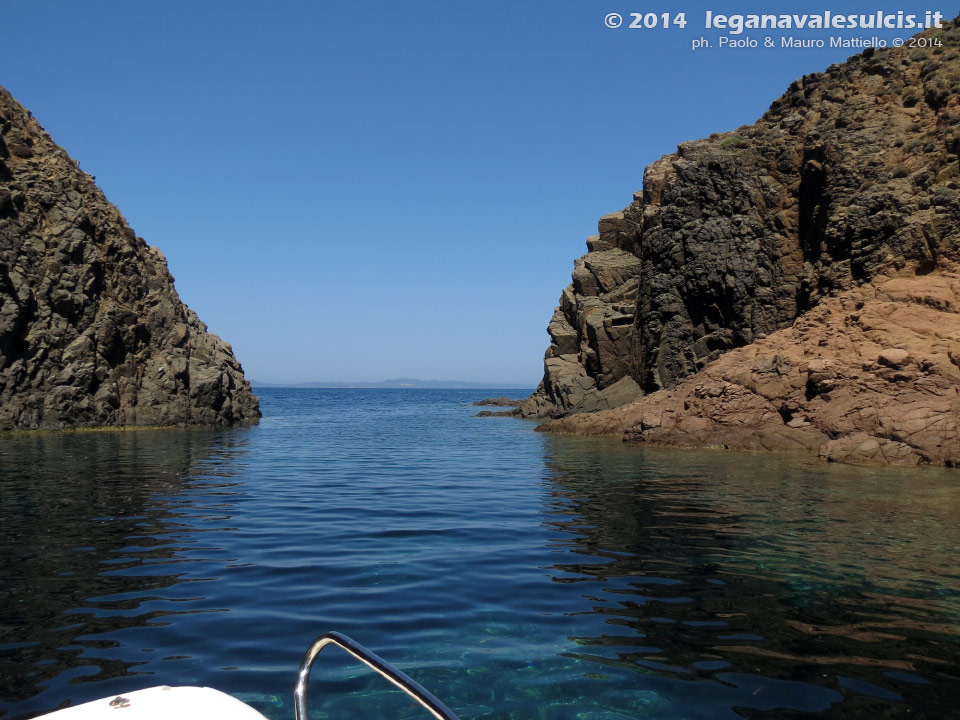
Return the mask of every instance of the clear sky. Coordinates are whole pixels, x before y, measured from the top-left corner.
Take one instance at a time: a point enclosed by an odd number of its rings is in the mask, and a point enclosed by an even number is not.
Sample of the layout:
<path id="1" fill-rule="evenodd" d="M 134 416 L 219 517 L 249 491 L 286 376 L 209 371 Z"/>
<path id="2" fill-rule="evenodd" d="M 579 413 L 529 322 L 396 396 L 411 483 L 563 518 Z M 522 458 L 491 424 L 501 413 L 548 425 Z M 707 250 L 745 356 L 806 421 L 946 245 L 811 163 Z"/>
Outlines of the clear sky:
<path id="1" fill-rule="evenodd" d="M 953 18 L 956 5 L 847 1 L 811 6 L 807 1 L 626 3 L 621 0 L 420 0 L 363 2 L 359 0 L 136 0 L 31 0 L 3 3 L 0 80 L 99 184 L 139 234 L 165 252 L 181 296 L 215 332 L 232 344 L 249 377 L 266 382 L 378 380 L 396 376 L 537 384 L 541 375 L 547 324 L 572 268 L 601 215 L 624 208 L 641 185 L 644 166 L 683 142 L 753 123 L 795 78 L 856 53 L 846 49 L 690 50 L 694 37 L 718 38 L 720 30 L 702 31 L 704 13 L 938 10 Z M 604 27 L 607 12 L 651 11 L 687 11 L 687 29 L 630 30 Z M 909 36 L 913 32 L 749 31 L 747 37 Z"/>

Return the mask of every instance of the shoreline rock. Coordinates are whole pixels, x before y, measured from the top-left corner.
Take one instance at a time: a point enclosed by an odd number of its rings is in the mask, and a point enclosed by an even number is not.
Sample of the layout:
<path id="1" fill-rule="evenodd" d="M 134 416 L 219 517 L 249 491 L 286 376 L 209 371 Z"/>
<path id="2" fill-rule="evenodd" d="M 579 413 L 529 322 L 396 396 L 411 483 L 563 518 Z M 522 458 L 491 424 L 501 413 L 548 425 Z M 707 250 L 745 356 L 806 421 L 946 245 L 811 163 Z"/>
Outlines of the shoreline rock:
<path id="1" fill-rule="evenodd" d="M 644 170 L 643 188 L 625 210 L 602 218 L 550 322 L 544 377 L 536 392 L 517 408 L 523 417 L 554 418 L 540 427 L 543 431 L 616 436 L 627 441 L 677 447 L 712 447 L 816 453 L 827 460 L 863 464 L 960 465 L 960 17 L 936 32 L 943 47 L 870 49 L 822 72 L 802 77 L 753 125 L 682 145 Z"/>
<path id="2" fill-rule="evenodd" d="M 524 417 L 554 418 L 612 409 L 678 386 L 723 356 L 790 327 L 831 298 L 908 268 L 927 274 L 960 260 L 960 28 L 956 20 L 923 35 L 939 35 L 944 47 L 870 49 L 822 72 L 802 77 L 753 125 L 678 146 L 677 152 L 653 163 L 644 171 L 643 186 L 627 209 L 601 218 L 597 235 L 587 239 L 588 253 L 576 261 L 571 284 L 563 292 L 548 328 L 551 342 L 544 359 L 544 377 L 536 392 L 518 407 Z"/>
<path id="3" fill-rule="evenodd" d="M 523 402 L 523 399 L 514 399 L 503 396 L 497 396 L 499 397 L 481 399 L 472 403 L 473 406 L 489 406 L 514 407 Z"/>
<path id="4" fill-rule="evenodd" d="M 960 265 L 944 264 L 936 273 L 920 274 L 907 270 L 827 299 L 788 328 L 726 354 L 674 388 L 653 393 L 618 409 L 596 413 L 581 413 L 545 423 L 537 429 L 548 432 L 621 436 L 625 441 L 673 447 L 816 452 L 825 460 L 859 464 L 960 466 Z"/>
<path id="5" fill-rule="evenodd" d="M 521 417 L 521 412 L 515 408 L 514 409 L 501 411 L 481 411 L 474 416 L 476 417 Z"/>
<path id="6" fill-rule="evenodd" d="M 229 425 L 256 421 L 260 416 L 258 403 L 229 344 L 207 330 L 196 314 L 180 301 L 163 254 L 140 238 L 95 184 L 8 92 L 0 87 L 0 430 L 55 429 L 113 426 Z"/>

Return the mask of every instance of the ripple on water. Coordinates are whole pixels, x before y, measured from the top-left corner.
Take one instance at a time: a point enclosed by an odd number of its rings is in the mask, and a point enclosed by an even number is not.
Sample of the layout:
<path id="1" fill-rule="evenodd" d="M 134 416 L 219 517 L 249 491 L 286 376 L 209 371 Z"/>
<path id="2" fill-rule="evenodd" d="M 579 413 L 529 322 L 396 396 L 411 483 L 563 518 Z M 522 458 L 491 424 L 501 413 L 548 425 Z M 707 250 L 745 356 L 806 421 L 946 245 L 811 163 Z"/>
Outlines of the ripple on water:
<path id="1" fill-rule="evenodd" d="M 555 720 L 796 717 L 799 712 L 834 718 L 948 716 L 955 711 L 960 638 L 958 484 L 954 472 L 841 468 L 791 457 L 645 450 L 594 439 L 544 437 L 525 421 L 473 419 L 475 392 L 268 390 L 261 393 L 265 417 L 260 426 L 235 430 L 10 436 L 0 439 L 0 713 L 6 720 L 151 684 L 205 684 L 232 692 L 274 719 L 291 717 L 290 688 L 300 655 L 311 638 L 328 628 L 345 632 L 401 666 L 467 718 Z M 311 703 L 315 718 L 413 717 L 418 711 L 404 698 L 331 650 L 318 660 Z"/>

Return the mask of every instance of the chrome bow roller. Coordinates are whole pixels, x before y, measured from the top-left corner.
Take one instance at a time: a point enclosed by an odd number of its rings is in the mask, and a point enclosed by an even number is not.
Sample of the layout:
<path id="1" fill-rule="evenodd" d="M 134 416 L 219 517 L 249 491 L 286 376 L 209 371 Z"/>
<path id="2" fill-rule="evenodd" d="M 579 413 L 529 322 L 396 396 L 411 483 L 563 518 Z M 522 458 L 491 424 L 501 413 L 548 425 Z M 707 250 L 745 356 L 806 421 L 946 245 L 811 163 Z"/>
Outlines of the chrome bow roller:
<path id="1" fill-rule="evenodd" d="M 348 637 L 338 632 L 329 632 L 320 636 L 311 644 L 301 663 L 294 693 L 296 720 L 308 720 L 307 685 L 314 660 L 324 647 L 330 644 L 336 645 L 373 670 L 412 697 L 438 720 L 460 720 L 440 700 L 414 680 L 372 652 L 358 644 Z"/>

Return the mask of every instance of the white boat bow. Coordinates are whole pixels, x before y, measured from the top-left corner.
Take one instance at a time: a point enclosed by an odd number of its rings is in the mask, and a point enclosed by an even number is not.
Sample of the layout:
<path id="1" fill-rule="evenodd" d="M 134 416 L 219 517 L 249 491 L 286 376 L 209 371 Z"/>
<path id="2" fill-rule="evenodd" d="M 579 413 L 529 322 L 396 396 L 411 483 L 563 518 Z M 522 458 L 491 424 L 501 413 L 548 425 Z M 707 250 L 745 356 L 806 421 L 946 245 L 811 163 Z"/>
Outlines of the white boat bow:
<path id="1" fill-rule="evenodd" d="M 184 686 L 178 687 L 158 686 L 102 699 L 55 711 L 41 717 L 50 720 L 174 720 L 267 720 L 261 713 L 238 699 L 212 688 Z M 296 720 L 308 720 L 307 684 L 314 659 L 328 644 L 336 645 L 373 670 L 413 698 L 437 720 L 460 720 L 457 716 L 429 691 L 397 668 L 341 633 L 329 632 L 317 638 L 311 645 L 301 663 L 294 692 Z"/>
<path id="2" fill-rule="evenodd" d="M 49 713 L 42 717 L 51 720 L 101 720 L 106 717 L 116 720 L 211 720 L 218 718 L 225 720 L 267 720 L 261 713 L 238 699 L 213 688 L 185 686 L 174 687 L 158 686 L 93 701 Z"/>

